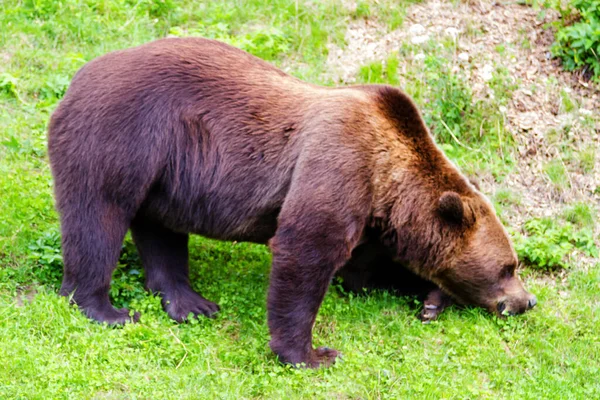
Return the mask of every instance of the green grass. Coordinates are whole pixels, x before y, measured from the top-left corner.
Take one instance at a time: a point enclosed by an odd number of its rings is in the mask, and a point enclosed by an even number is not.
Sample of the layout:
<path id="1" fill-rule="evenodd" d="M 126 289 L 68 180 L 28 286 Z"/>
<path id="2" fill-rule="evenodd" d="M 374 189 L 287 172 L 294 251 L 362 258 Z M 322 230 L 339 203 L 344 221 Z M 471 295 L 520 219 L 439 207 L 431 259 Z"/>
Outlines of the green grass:
<path id="1" fill-rule="evenodd" d="M 91 322 L 56 293 L 62 275 L 58 224 L 52 196 L 52 183 L 46 155 L 46 124 L 77 68 L 99 55 L 168 35 L 202 35 L 227 41 L 280 65 L 290 66 L 292 74 L 315 83 L 330 84 L 325 78 L 328 42 L 343 46 L 345 28 L 352 19 L 373 18 L 390 30 L 401 26 L 409 3 L 386 0 L 358 2 L 355 10 L 333 1 L 252 0 L 227 2 L 155 0 L 6 0 L 0 4 L 0 243 L 0 398 L 5 399 L 286 398 L 507 398 L 600 398 L 600 346 L 597 339 L 600 322 L 600 267 L 571 268 L 562 280 L 541 272 L 537 264 L 522 271 L 529 289 L 539 297 L 538 308 L 522 316 L 502 321 L 478 309 L 451 307 L 438 321 L 423 326 L 416 318 L 420 305 L 412 298 L 395 297 L 385 292 L 355 297 L 334 286 L 326 298 L 315 325 L 315 344 L 336 347 L 345 357 L 330 369 L 298 370 L 279 364 L 269 349 L 265 302 L 271 256 L 265 246 L 217 242 L 194 237 L 190 245 L 193 286 L 223 308 L 215 319 L 202 319 L 179 325 L 171 321 L 161 309 L 159 300 L 142 290 L 144 273 L 131 239 L 127 237 L 110 292 L 116 306 L 142 312 L 141 322 L 116 329 Z M 500 182 L 507 173 L 514 173 L 514 143 L 504 128 L 504 116 L 497 110 L 509 100 L 516 82 L 499 66 L 490 84 L 496 96 L 492 102 L 476 101 L 462 73 L 447 74 L 454 43 L 429 43 L 422 49 L 402 44 L 399 53 L 361 68 L 358 78 L 364 82 L 402 84 L 420 106 L 431 129 L 449 156 L 467 171 L 491 174 Z M 546 260 L 562 252 L 546 245 L 549 237 L 568 242 L 581 251 L 595 222 L 594 207 L 575 203 L 558 223 L 532 223 L 523 239 L 523 253 L 541 254 Z M 508 190 L 497 193 L 496 202 L 503 208 L 518 206 L 521 200 Z M 577 158 L 584 169 L 593 170 L 594 148 Z M 428 55 L 419 63 L 411 58 L 423 49 Z"/>
<path id="2" fill-rule="evenodd" d="M 563 189 L 569 186 L 569 182 L 568 173 L 566 166 L 560 157 L 559 159 L 554 159 L 546 163 L 544 170 L 548 178 L 555 188 L 559 190 Z"/>
<path id="3" fill-rule="evenodd" d="M 540 300 L 540 308 L 519 318 L 500 320 L 476 309 L 451 309 L 436 322 L 424 326 L 415 318 L 416 306 L 411 299 L 398 298 L 385 293 L 357 297 L 348 295 L 335 288 L 328 295 L 316 322 L 315 339 L 317 344 L 335 346 L 344 353 L 344 359 L 332 368 L 315 371 L 294 370 L 277 363 L 267 346 L 268 333 L 265 321 L 265 301 L 269 256 L 264 247 L 208 241 L 197 238 L 192 243 L 193 285 L 222 306 L 222 311 L 215 320 L 204 319 L 181 325 L 174 324 L 161 310 L 159 300 L 142 292 L 140 280 L 134 279 L 127 298 L 116 298 L 117 305 L 128 305 L 143 313 L 140 323 L 115 329 L 90 322 L 51 290 L 43 289 L 31 300 L 20 305 L 13 295 L 0 296 L 0 334 L 3 338 L 0 353 L 4 360 L 11 360 L 0 373 L 0 398 L 57 398 L 298 398 L 442 398 L 595 398 L 600 393 L 597 381 L 589 378 L 600 373 L 597 337 L 600 269 L 573 272 L 566 281 L 550 287 L 534 277 L 527 281 Z"/>
<path id="4" fill-rule="evenodd" d="M 595 212 L 588 204 L 579 202 L 567 208 L 564 213 L 564 218 L 569 222 L 581 226 L 589 227 L 593 227 L 595 223 Z"/>
<path id="5" fill-rule="evenodd" d="M 592 145 L 586 147 L 579 153 L 578 158 L 578 165 L 584 173 L 589 174 L 593 173 L 597 155 L 596 154 L 596 146 Z"/>

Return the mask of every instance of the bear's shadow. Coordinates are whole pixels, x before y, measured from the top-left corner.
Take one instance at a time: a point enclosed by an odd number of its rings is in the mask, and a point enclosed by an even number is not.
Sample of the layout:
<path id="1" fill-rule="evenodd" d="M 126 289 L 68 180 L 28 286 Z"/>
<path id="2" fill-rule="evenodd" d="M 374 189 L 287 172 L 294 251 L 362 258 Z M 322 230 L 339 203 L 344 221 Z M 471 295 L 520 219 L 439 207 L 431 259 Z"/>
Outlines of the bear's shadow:
<path id="1" fill-rule="evenodd" d="M 396 262 L 385 247 L 375 242 L 367 242 L 358 246 L 353 250 L 351 259 L 347 263 L 336 275 L 345 290 L 358 293 L 375 289 L 386 290 L 401 296 L 421 296 L 439 288 L 435 284 L 420 277 L 400 263 Z"/>

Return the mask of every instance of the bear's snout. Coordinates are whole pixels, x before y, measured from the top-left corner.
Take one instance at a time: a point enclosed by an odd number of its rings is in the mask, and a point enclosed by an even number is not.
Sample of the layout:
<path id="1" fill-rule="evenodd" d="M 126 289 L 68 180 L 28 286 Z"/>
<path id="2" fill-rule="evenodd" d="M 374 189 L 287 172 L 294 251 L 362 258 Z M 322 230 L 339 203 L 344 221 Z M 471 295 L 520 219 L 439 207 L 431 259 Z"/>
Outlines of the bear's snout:
<path id="1" fill-rule="evenodd" d="M 526 298 L 522 299 L 512 299 L 514 300 L 504 299 L 497 302 L 496 309 L 498 315 L 503 316 L 512 316 L 523 313 L 526 311 L 531 309 L 536 306 L 537 302 L 536 296 L 528 293 Z"/>

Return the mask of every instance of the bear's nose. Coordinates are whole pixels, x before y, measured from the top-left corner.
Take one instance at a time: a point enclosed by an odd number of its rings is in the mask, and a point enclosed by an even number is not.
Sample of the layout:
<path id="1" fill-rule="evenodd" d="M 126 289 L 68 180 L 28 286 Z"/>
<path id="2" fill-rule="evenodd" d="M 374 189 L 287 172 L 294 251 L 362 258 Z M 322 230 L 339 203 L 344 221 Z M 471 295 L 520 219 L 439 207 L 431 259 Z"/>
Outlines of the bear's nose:
<path id="1" fill-rule="evenodd" d="M 537 303 L 537 299 L 535 295 L 532 295 L 528 302 L 528 309 L 530 309 L 534 307 Z"/>

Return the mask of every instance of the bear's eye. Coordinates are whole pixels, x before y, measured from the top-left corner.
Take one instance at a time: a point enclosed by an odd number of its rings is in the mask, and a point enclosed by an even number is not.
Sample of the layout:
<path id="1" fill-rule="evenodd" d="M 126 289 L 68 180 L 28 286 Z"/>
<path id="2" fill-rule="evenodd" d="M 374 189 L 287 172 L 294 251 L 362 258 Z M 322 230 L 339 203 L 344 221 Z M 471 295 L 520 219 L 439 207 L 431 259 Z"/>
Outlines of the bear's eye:
<path id="1" fill-rule="evenodd" d="M 516 265 L 512 263 L 511 264 L 505 265 L 501 270 L 500 274 L 500 278 L 509 278 L 513 276 L 516 268 Z"/>

